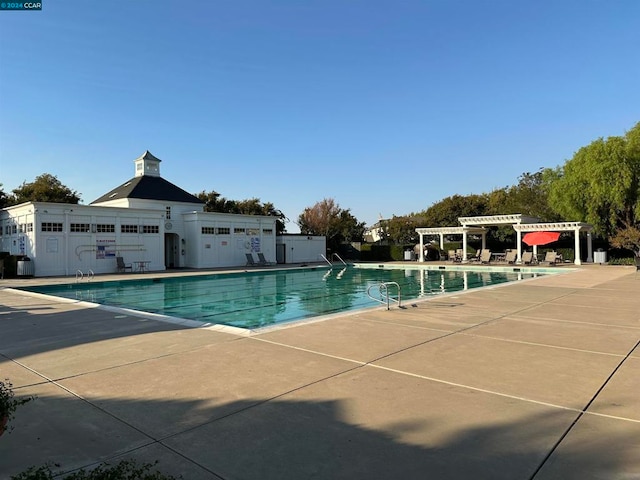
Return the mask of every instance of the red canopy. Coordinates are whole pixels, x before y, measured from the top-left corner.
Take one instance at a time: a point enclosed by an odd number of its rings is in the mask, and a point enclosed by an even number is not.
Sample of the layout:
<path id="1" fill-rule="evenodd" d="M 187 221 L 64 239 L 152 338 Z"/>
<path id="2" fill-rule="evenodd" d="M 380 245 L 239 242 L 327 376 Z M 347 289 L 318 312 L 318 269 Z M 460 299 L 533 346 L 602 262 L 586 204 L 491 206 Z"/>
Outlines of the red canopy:
<path id="1" fill-rule="evenodd" d="M 545 245 L 554 242 L 558 240 L 560 236 L 560 232 L 551 232 L 541 231 L 539 232 L 531 232 L 524 235 L 522 239 L 523 242 L 530 246 L 539 245 Z"/>

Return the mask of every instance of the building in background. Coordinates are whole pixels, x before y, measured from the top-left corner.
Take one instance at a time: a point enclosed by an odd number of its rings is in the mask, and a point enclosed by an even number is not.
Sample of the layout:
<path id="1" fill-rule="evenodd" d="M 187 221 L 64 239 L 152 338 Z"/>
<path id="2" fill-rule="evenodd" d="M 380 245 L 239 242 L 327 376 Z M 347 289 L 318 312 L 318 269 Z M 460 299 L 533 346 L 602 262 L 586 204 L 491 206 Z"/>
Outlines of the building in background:
<path id="1" fill-rule="evenodd" d="M 204 203 L 196 197 L 164 179 L 160 175 L 160 160 L 147 151 L 134 162 L 134 177 L 87 205 L 29 202 L 0 210 L 0 252 L 29 257 L 34 276 L 74 275 L 78 270 L 86 273 L 90 270 L 97 274 L 117 272 L 116 257 L 122 257 L 125 264 L 141 269 L 159 271 L 175 268 L 207 268 L 241 266 L 247 263 L 246 254 L 262 252 L 269 261 L 276 261 L 276 218 L 271 216 L 245 215 L 204 212 Z"/>

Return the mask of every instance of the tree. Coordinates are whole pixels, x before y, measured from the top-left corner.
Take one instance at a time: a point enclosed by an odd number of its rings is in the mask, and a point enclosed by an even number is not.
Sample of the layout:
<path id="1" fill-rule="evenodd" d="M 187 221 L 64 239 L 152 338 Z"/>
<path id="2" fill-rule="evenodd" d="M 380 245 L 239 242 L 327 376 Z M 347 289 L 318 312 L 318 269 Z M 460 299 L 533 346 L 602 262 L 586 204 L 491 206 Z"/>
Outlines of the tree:
<path id="1" fill-rule="evenodd" d="M 302 234 L 313 235 L 319 235 L 327 237 L 327 241 L 335 236 L 339 233 L 338 221 L 341 209 L 334 199 L 330 198 L 326 198 L 310 207 L 305 208 L 303 212 L 299 215 L 298 222 L 299 227 Z"/>
<path id="2" fill-rule="evenodd" d="M 339 222 L 340 227 L 339 236 L 341 241 L 352 242 L 359 242 L 363 239 L 365 228 L 365 222 L 360 222 L 351 214 L 350 209 L 340 211 Z"/>
<path id="3" fill-rule="evenodd" d="M 424 221 L 421 217 L 413 215 L 401 216 L 394 216 L 392 218 L 385 222 L 386 232 L 388 237 L 391 242 L 397 245 L 403 245 L 414 244 L 419 241 L 418 235 L 415 229 L 424 225 Z"/>
<path id="4" fill-rule="evenodd" d="M 534 173 L 526 172 L 519 176 L 517 184 L 509 187 L 491 192 L 488 197 L 488 212 L 493 215 L 506 214 L 520 214 L 541 219 L 545 221 L 560 221 L 560 216 L 549 206 L 549 190 L 552 182 L 558 178 L 557 170 L 546 168 L 542 168 Z"/>
<path id="5" fill-rule="evenodd" d="M 327 237 L 327 243 L 330 248 L 336 248 L 343 241 L 361 241 L 365 228 L 365 224 L 359 221 L 351 214 L 349 209 L 344 210 L 331 198 L 326 198 L 310 207 L 305 208 L 298 218 L 298 225 L 302 234 L 313 235 L 319 235 Z"/>
<path id="6" fill-rule="evenodd" d="M 583 221 L 593 224 L 596 232 L 606 236 L 613 236 L 618 229 L 637 225 L 640 211 L 640 122 L 623 137 L 610 137 L 605 140 L 601 138 L 582 148 L 562 167 L 559 178 L 551 184 L 549 199 L 554 210 L 567 219 Z"/>
<path id="7" fill-rule="evenodd" d="M 622 248 L 633 251 L 636 257 L 640 257 L 640 229 L 633 226 L 628 226 L 619 230 L 614 236 L 609 239 L 611 245 L 617 248 Z"/>
<path id="8" fill-rule="evenodd" d="M 34 181 L 30 183 L 23 182 L 21 186 L 13 190 L 13 197 L 10 202 L 13 204 L 18 204 L 31 201 L 36 202 L 44 202 L 63 203 L 78 204 L 80 200 L 80 196 L 77 192 L 70 189 L 61 183 L 56 176 L 46 173 L 36 177 Z"/>
<path id="9" fill-rule="evenodd" d="M 258 198 L 253 198 L 239 201 L 231 200 L 221 197 L 219 193 L 214 191 L 208 192 L 203 191 L 195 195 L 205 203 L 204 211 L 209 212 L 272 216 L 276 217 L 276 234 L 280 234 L 286 232 L 286 227 L 285 222 L 288 218 L 270 202 L 262 204 Z"/>
<path id="10" fill-rule="evenodd" d="M 425 219 L 425 226 L 432 227 L 443 227 L 459 225 L 458 218 L 461 217 L 486 215 L 488 207 L 488 196 L 485 194 L 480 195 L 474 194 L 464 196 L 460 195 L 454 195 L 446 198 L 434 204 L 426 210 L 419 214 Z"/>
<path id="11" fill-rule="evenodd" d="M 4 191 L 3 186 L 4 185 L 0 184 L 0 208 L 3 208 L 10 205 L 10 200 L 6 193 Z"/>

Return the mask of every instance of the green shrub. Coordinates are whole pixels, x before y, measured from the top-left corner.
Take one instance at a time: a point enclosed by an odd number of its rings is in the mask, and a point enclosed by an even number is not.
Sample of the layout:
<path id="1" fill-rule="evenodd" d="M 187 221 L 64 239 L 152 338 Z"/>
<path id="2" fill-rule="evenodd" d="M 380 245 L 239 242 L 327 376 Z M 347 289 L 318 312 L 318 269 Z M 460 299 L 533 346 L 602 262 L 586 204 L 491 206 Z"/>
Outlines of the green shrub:
<path id="1" fill-rule="evenodd" d="M 107 463 L 100 465 L 94 470 L 86 470 L 82 469 L 76 472 L 61 477 L 59 474 L 52 472 L 50 465 L 46 465 L 38 467 L 31 467 L 27 470 L 15 476 L 11 476 L 11 480 L 54 480 L 54 478 L 61 480 L 175 480 L 175 477 L 166 475 L 156 471 L 150 471 L 156 464 L 145 464 L 139 465 L 133 460 L 123 460 L 117 464 L 112 466 Z"/>
<path id="2" fill-rule="evenodd" d="M 15 416 L 15 412 L 17 408 L 34 399 L 34 396 L 30 396 L 16 399 L 13 389 L 13 386 L 9 379 L 5 379 L 5 381 L 0 381 L 0 420 L 6 421 L 6 424 L 0 422 L 0 435 L 6 431 L 11 431 L 12 427 L 8 426 Z"/>
<path id="3" fill-rule="evenodd" d="M 563 260 L 565 261 L 569 261 L 573 262 L 575 259 L 575 249 L 573 248 L 557 248 L 555 251 L 562 255 Z M 552 250 L 554 249 L 550 249 L 548 250 Z"/>
<path id="4" fill-rule="evenodd" d="M 634 257 L 626 257 L 624 258 L 610 258 L 607 263 L 610 265 L 635 265 L 635 261 Z"/>
<path id="5" fill-rule="evenodd" d="M 360 253 L 360 259 L 363 261 L 388 261 L 392 260 L 391 251 L 392 246 L 386 245 L 369 244 L 365 245 L 363 243 Z"/>

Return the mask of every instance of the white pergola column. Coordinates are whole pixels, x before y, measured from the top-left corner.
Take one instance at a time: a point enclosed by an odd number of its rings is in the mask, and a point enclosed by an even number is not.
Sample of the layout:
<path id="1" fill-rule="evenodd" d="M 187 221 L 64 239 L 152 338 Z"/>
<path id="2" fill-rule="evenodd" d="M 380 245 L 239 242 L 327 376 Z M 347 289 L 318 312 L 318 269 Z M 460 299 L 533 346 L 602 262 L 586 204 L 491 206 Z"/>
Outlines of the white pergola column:
<path id="1" fill-rule="evenodd" d="M 517 238 L 517 262 L 521 264 L 522 258 L 522 234 L 520 230 L 516 230 Z"/>
<path id="2" fill-rule="evenodd" d="M 482 245 L 481 247 L 483 250 L 486 249 L 486 232 L 483 232 L 481 236 L 482 240 Z"/>
<path id="3" fill-rule="evenodd" d="M 419 262 L 424 262 L 424 251 L 423 236 L 420 232 L 419 237 Z"/>
<path id="4" fill-rule="evenodd" d="M 592 239 L 592 235 L 590 231 L 588 231 L 587 234 L 587 247 L 588 253 L 587 260 L 585 260 L 589 263 L 593 263 L 593 250 Z"/>
<path id="5" fill-rule="evenodd" d="M 577 228 L 574 230 L 575 244 L 575 257 L 574 264 L 579 265 L 581 265 L 581 259 L 580 261 L 581 256 L 580 247 L 580 230 L 581 229 Z"/>
<path id="6" fill-rule="evenodd" d="M 439 236 L 440 241 L 439 246 L 440 244 L 440 250 L 444 250 L 444 234 L 440 233 Z"/>
<path id="7" fill-rule="evenodd" d="M 467 261 L 467 232 L 466 228 L 464 229 L 463 230 L 463 242 L 462 240 L 463 248 L 463 252 L 462 261 L 465 262 Z"/>

